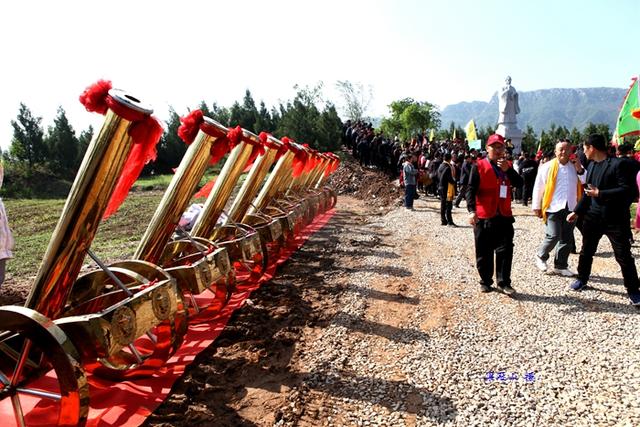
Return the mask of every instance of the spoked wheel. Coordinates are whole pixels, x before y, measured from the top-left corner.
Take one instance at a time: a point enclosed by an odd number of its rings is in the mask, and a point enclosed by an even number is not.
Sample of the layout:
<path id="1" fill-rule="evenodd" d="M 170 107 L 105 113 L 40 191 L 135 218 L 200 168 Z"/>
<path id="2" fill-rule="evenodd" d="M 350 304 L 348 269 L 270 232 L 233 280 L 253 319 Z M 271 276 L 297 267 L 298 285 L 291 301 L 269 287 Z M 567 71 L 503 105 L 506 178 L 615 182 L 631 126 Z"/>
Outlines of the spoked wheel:
<path id="1" fill-rule="evenodd" d="M 231 225 L 225 225 L 216 230 L 216 242 L 219 246 L 226 247 L 235 272 L 235 287 L 252 282 L 257 282 L 264 274 L 268 266 L 268 251 L 265 244 L 260 237 L 257 231 L 248 225 L 239 223 Z"/>
<path id="2" fill-rule="evenodd" d="M 291 198 L 288 198 L 283 200 L 276 200 L 274 203 L 279 206 L 285 211 L 292 214 L 294 218 L 293 229 L 289 226 L 287 229 L 287 243 L 291 243 L 301 232 L 306 226 L 304 222 L 304 218 L 306 210 L 306 206 L 303 200 L 299 200 Z"/>
<path id="3" fill-rule="evenodd" d="M 281 251 L 285 242 L 285 236 L 283 226 L 283 219 L 286 220 L 286 214 L 280 210 L 271 212 L 279 216 L 271 216 L 265 213 L 260 212 L 245 216 L 243 222 L 255 228 L 259 235 L 261 240 L 261 245 L 263 252 L 267 254 L 268 263 L 267 268 L 269 269 L 276 264 L 280 256 Z"/>
<path id="4" fill-rule="evenodd" d="M 204 268 L 197 273 L 205 277 L 199 277 L 194 280 L 203 280 L 207 282 L 204 289 L 194 286 L 193 279 L 188 283 L 180 277 L 180 273 L 173 267 L 188 266 L 194 266 L 201 262 L 208 262 L 204 258 L 219 247 L 214 243 L 203 238 L 193 237 L 189 239 L 172 241 L 167 245 L 166 254 L 173 254 L 172 258 L 164 259 L 162 264 L 170 274 L 175 274 L 182 293 L 190 324 L 209 322 L 219 314 L 229 300 L 235 280 L 235 274 L 225 253 L 224 260 L 215 259 L 216 264 L 223 270 L 224 277 L 217 280 L 208 277 L 208 268 Z M 185 277 L 188 281 L 189 276 Z"/>
<path id="5" fill-rule="evenodd" d="M 110 332 L 111 339 L 120 342 L 120 346 L 114 351 L 110 349 L 101 349 L 102 354 L 93 355 L 90 351 L 84 356 L 83 364 L 86 370 L 102 377 L 117 380 L 150 376 L 157 372 L 175 352 L 180 347 L 187 329 L 187 317 L 181 293 L 175 289 L 164 287 L 158 287 L 149 293 L 147 301 L 151 304 L 153 315 L 163 321 L 136 337 L 137 331 L 129 325 L 135 325 L 136 312 L 126 306 L 120 306 L 112 315 Z M 64 315 L 71 316 L 100 313 L 162 281 L 171 281 L 172 277 L 162 269 L 148 262 L 132 260 L 111 264 L 109 268 L 128 290 L 120 289 L 104 271 L 98 270 L 81 277 L 76 284 L 81 288 L 101 289 L 102 293 L 68 310 Z M 65 319 L 61 319 L 60 326 L 71 333 L 72 322 L 64 325 Z"/>
<path id="6" fill-rule="evenodd" d="M 62 330 L 48 318 L 28 308 L 15 306 L 0 307 L 0 323 L 3 331 L 0 343 L 0 417 L 5 425 L 29 426 L 48 425 L 74 426 L 85 424 L 88 412 L 89 390 L 86 378 L 79 362 L 79 355 L 75 347 Z"/>
<path id="7" fill-rule="evenodd" d="M 330 187 L 324 187 L 324 192 L 327 194 L 328 198 L 327 208 L 326 209 L 327 211 L 335 207 L 337 203 L 337 195 L 334 190 Z"/>

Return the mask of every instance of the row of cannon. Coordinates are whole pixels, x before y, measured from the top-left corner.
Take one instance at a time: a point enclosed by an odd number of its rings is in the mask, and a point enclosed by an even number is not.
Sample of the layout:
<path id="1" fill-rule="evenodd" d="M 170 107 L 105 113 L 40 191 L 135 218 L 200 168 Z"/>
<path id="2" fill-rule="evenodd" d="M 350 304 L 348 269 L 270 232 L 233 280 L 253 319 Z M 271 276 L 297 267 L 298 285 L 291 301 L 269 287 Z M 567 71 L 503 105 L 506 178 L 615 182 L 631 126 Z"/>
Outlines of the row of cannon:
<path id="1" fill-rule="evenodd" d="M 88 373 L 117 381 L 155 375 L 181 345 L 189 324 L 212 321 L 224 307 L 235 288 L 246 283 L 256 283 L 278 259 L 281 252 L 316 216 L 332 208 L 336 202 L 336 194 L 324 184 L 340 160 L 332 153 L 320 153 L 286 138 L 279 139 L 263 133 L 256 135 L 242 128 L 229 129 L 198 112 L 190 114 L 186 139 L 190 144 L 132 258 L 105 265 L 89 248 L 137 141 L 133 128 L 151 117 L 152 110 L 127 92 L 112 89 L 105 93 L 104 123 L 88 148 L 42 262 L 25 305 L 0 307 L 0 401 L 10 402 L 18 426 L 39 422 L 20 398 L 30 395 L 44 402 L 50 417 L 54 415 L 58 425 L 81 425 L 86 422 L 91 398 L 87 378 Z M 180 225 L 180 221 L 209 165 L 216 161 L 225 162 L 189 231 Z M 87 256 L 93 259 L 100 268 L 80 275 Z"/>

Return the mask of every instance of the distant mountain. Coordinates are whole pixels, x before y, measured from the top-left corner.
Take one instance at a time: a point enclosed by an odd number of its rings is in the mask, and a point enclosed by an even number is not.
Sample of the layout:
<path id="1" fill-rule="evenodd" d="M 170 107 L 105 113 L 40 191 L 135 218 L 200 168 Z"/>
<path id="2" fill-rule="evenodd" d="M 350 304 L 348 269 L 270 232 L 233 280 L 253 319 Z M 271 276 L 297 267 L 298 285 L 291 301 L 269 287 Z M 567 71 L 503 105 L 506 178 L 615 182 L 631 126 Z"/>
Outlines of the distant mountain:
<path id="1" fill-rule="evenodd" d="M 519 127 L 523 130 L 530 124 L 536 132 L 549 128 L 552 123 L 561 126 L 565 126 L 569 129 L 576 127 L 581 130 L 590 122 L 597 123 L 608 123 L 612 132 L 615 127 L 618 113 L 627 89 L 611 88 L 582 88 L 578 89 L 548 89 L 525 92 L 519 92 L 519 103 L 521 112 L 517 117 Z M 498 100 L 496 92 L 489 102 L 476 101 L 470 102 L 463 102 L 445 107 L 441 114 L 442 127 L 448 127 L 452 121 L 457 125 L 464 126 L 470 119 L 474 119 L 477 127 L 488 125 L 493 128 L 497 127 L 498 109 Z"/>

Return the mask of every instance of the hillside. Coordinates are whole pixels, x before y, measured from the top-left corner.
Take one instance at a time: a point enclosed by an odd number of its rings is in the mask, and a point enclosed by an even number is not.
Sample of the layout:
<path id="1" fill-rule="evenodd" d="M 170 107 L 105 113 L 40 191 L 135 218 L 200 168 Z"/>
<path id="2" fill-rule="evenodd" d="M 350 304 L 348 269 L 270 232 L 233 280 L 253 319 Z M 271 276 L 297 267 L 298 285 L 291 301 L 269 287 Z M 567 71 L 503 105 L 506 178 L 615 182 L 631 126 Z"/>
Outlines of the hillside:
<path id="1" fill-rule="evenodd" d="M 520 128 L 525 129 L 527 125 L 531 125 L 536 132 L 548 128 L 553 123 L 564 126 L 570 129 L 574 127 L 581 129 L 590 122 L 599 123 L 608 123 L 611 129 L 615 128 L 618 111 L 627 89 L 615 88 L 595 88 L 563 89 L 555 88 L 527 92 L 519 91 L 521 112 L 518 116 L 518 121 Z M 477 126 L 496 126 L 498 114 L 498 103 L 497 94 L 494 94 L 489 102 L 478 101 L 457 103 L 444 108 L 441 114 L 442 127 L 447 127 L 452 121 L 463 126 L 472 118 L 476 121 Z"/>

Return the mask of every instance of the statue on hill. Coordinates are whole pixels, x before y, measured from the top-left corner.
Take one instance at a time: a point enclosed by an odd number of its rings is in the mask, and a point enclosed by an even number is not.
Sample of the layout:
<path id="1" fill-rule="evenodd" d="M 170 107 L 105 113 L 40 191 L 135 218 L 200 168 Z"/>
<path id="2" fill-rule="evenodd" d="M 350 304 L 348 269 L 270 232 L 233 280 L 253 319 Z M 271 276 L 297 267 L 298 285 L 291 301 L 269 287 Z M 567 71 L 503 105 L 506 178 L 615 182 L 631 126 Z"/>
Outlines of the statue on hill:
<path id="1" fill-rule="evenodd" d="M 508 75 L 505 79 L 505 85 L 498 90 L 498 104 L 499 108 L 498 127 L 495 133 L 502 135 L 506 140 L 510 139 L 513 147 L 513 153 L 518 155 L 521 151 L 521 145 L 523 133 L 518 127 L 516 115 L 520 113 L 518 94 L 515 88 L 511 84 L 512 78 Z"/>
<path id="2" fill-rule="evenodd" d="M 499 91 L 499 112 L 498 125 L 509 123 L 517 123 L 516 115 L 520 113 L 518 98 L 518 94 L 515 88 L 511 84 L 512 79 L 508 75 L 505 80 L 505 86 L 501 87 Z"/>

